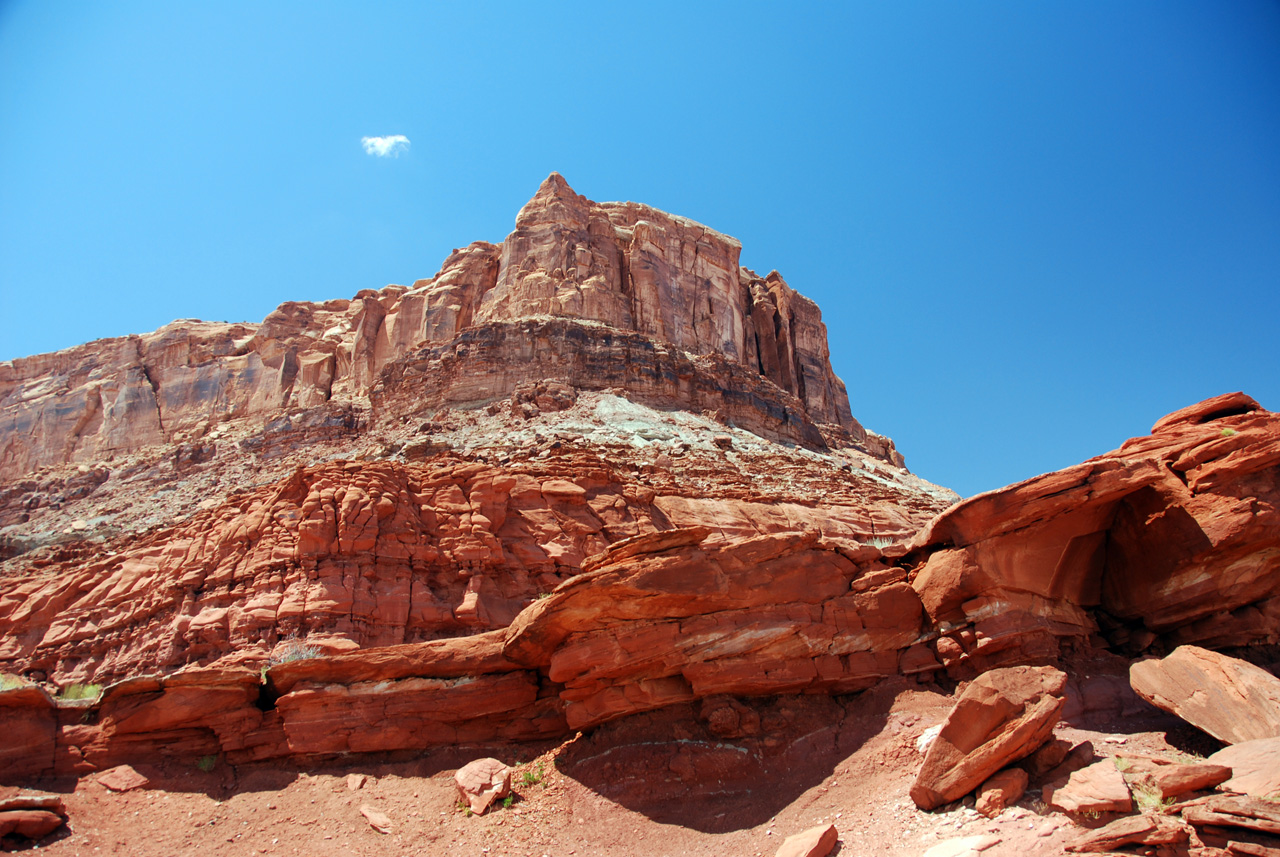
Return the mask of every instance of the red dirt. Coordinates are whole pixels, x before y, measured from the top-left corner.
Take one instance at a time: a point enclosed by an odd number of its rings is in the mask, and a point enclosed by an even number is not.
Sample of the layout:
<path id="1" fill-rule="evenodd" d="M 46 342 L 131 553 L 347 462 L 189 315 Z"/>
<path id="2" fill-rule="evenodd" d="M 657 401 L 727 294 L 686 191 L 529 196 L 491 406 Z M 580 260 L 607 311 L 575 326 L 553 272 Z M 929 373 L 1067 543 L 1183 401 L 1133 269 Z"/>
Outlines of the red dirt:
<path id="1" fill-rule="evenodd" d="M 834 854 L 918 855 L 943 839 L 992 833 L 1002 841 L 984 854 L 1057 855 L 1080 828 L 1061 813 L 1048 814 L 1035 789 L 996 819 L 987 820 L 971 810 L 972 798 L 927 814 L 916 809 L 907 794 L 920 760 L 915 739 L 945 716 L 954 698 L 934 690 L 889 681 L 880 689 L 847 698 L 801 696 L 749 702 L 765 728 L 759 735 L 720 739 L 709 734 L 690 707 L 680 707 L 611 723 L 558 747 L 518 750 L 468 747 L 427 752 L 415 758 L 376 762 L 336 760 L 309 770 L 231 768 L 223 763 L 206 773 L 194 761 L 183 770 L 138 769 L 152 779 L 152 788 L 117 794 L 90 778 L 62 784 L 71 824 L 42 844 L 42 852 L 58 855 L 198 854 L 204 857 L 254 855 L 480 855 L 484 857 L 556 855 L 772 855 L 787 836 L 820 824 L 835 823 L 841 836 Z M 472 817 L 459 808 L 451 774 L 470 758 L 502 754 L 516 767 L 512 805 Z M 1100 756 L 1123 750 L 1166 753 L 1171 748 L 1163 732 L 1118 734 L 1059 727 L 1057 734 L 1072 741 L 1091 740 Z M 389 834 L 377 833 L 359 812 L 364 805 L 387 815 L 394 826 Z M 369 777 L 361 789 L 350 789 L 347 777 L 354 773 Z M 522 775 L 540 770 L 541 781 L 529 784 Z M 1094 828 L 1109 818 L 1078 820 Z M 653 734 L 669 736 L 655 744 Z"/>

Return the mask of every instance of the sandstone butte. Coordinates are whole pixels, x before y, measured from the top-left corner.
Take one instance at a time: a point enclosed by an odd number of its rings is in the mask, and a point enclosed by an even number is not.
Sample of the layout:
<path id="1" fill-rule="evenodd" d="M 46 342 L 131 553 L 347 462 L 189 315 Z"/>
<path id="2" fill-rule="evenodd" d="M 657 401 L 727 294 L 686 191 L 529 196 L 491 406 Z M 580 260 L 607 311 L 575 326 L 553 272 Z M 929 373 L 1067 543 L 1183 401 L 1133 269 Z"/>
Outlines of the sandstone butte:
<path id="1" fill-rule="evenodd" d="M 0 511 L 6 559 L 0 582 L 0 669 L 29 683 L 0 693 L 0 779 L 21 783 L 160 758 L 290 762 L 454 744 L 558 739 L 643 712 L 690 704 L 726 741 L 744 733 L 742 698 L 802 694 L 848 698 L 892 678 L 965 682 L 1001 666 L 1064 665 L 1077 653 L 1102 650 L 1134 658 L 1192 644 L 1213 650 L 1280 643 L 1280 419 L 1240 392 L 1201 402 L 1158 421 L 1150 434 L 1081 464 L 962 501 L 908 473 L 891 442 L 860 427 L 829 364 L 819 310 L 773 273 L 763 279 L 738 266 L 738 243 L 690 221 L 635 204 L 590 203 L 553 174 L 524 209 L 507 241 L 455 251 L 434 279 L 322 304 L 285 304 L 258 326 L 177 322 L 151 335 L 102 342 L 0 365 Z M 49 689 L 92 680 L 107 686 L 94 700 L 55 699 Z"/>

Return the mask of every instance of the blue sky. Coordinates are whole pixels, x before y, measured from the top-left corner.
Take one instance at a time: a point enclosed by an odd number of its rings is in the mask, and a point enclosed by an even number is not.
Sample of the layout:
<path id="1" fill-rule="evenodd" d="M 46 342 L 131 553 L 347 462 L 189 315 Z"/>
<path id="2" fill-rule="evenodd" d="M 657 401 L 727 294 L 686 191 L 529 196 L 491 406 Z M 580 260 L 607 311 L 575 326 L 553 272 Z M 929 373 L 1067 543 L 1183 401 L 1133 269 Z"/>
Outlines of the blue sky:
<path id="1" fill-rule="evenodd" d="M 968 495 L 1077 462 L 1144 432 L 1164 413 L 1209 396 L 1241 388 L 1274 410 L 1280 398 L 1280 5 L 1274 2 L 656 3 L 85 3 L 9 0 L 0 6 L 0 360 L 61 348 L 94 338 L 151 330 L 177 317 L 258 321 L 283 300 L 326 299 L 432 275 L 452 247 L 504 237 L 541 180 L 554 169 L 591 199 L 633 199 L 697 219 L 744 242 L 743 263 L 763 274 L 774 268 L 824 309 L 837 373 L 847 382 L 855 416 L 898 442 L 914 472 Z M 366 155 L 361 138 L 403 134 L 411 143 L 397 158 Z"/>

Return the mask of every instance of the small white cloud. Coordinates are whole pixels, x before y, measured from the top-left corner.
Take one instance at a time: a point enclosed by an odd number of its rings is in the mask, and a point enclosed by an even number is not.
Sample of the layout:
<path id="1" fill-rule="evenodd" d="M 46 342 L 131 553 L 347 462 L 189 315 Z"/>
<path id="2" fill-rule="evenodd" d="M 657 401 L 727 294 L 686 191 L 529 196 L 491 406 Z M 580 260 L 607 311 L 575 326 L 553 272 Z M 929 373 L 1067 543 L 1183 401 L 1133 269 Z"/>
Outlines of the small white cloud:
<path id="1" fill-rule="evenodd" d="M 410 145 L 410 141 L 405 135 L 390 135 L 384 136 L 362 137 L 361 142 L 366 153 L 378 157 L 398 156 L 401 152 L 407 150 Z"/>

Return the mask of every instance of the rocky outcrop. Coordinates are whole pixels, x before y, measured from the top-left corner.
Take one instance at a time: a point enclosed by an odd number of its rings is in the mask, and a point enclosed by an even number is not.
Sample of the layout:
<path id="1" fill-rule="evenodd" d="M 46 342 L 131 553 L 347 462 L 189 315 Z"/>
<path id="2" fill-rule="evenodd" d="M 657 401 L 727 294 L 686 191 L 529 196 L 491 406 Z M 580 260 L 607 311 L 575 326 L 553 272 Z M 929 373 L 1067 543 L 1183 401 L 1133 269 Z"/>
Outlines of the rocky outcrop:
<path id="1" fill-rule="evenodd" d="M 434 278 L 320 303 L 288 302 L 257 324 L 229 324 L 181 320 L 149 334 L 97 341 L 63 351 L 0 363 L 0 478 L 10 479 L 64 463 L 97 463 L 140 448 L 196 443 L 223 420 L 263 422 L 330 404 L 365 408 L 373 397 L 377 419 L 398 420 L 408 412 L 428 414 L 448 405 L 482 405 L 507 397 L 523 382 L 556 379 L 592 389 L 618 388 L 642 401 L 669 407 L 721 409 L 739 426 L 816 448 L 828 442 L 855 445 L 898 466 L 903 462 L 888 439 L 867 432 L 853 419 L 844 386 L 830 368 L 826 331 L 817 306 L 790 288 L 776 271 L 763 278 L 739 266 L 739 242 L 688 220 L 636 203 L 594 203 L 575 193 L 558 174 L 552 174 L 517 217 L 516 229 L 500 246 L 479 241 L 450 255 Z"/>
<path id="2" fill-rule="evenodd" d="M 917 537 L 908 560 L 917 563 L 912 582 L 934 623 L 971 623 L 984 640 L 971 652 L 961 655 L 962 641 L 937 640 L 938 657 L 956 676 L 964 676 L 964 660 L 976 670 L 1001 663 L 1007 649 L 1016 660 L 1037 645 L 1049 655 L 1058 636 L 1103 632 L 1111 644 L 1131 653 L 1192 642 L 1215 647 L 1280 642 L 1280 595 L 1276 588 L 1280 546 L 1280 416 L 1262 409 L 1253 399 L 1239 393 L 1213 398 L 1160 420 L 1148 437 L 1132 439 L 1115 451 L 1074 466 L 966 500 L 944 513 Z"/>
<path id="3" fill-rule="evenodd" d="M 25 739 L 10 753 L 30 769 L 85 770 L 127 762 L 162 735 L 188 757 L 220 753 L 241 761 L 411 749 L 439 742 L 544 739 L 672 705 L 710 705 L 708 716 L 731 731 L 741 712 L 712 702 L 738 696 L 854 693 L 894 676 L 969 675 L 1002 663 L 1044 663 L 1089 640 L 1109 617 L 1099 602 L 1113 568 L 1105 555 L 1068 547 L 1090 522 L 1105 524 L 1093 503 L 1111 504 L 1113 516 L 1162 469 L 1161 458 L 1110 456 L 958 505 L 935 520 L 915 545 L 871 546 L 874 510 L 852 506 L 803 506 L 729 492 L 712 501 L 691 479 L 645 482 L 661 469 L 616 467 L 572 445 L 537 459 L 490 463 L 439 452 L 420 463 L 340 461 L 308 467 L 171 527 L 118 542 L 113 551 L 56 560 L 4 581 L 0 600 L 5 670 L 59 681 L 124 678 L 160 667 L 177 673 L 117 682 L 94 704 L 87 729 L 81 703 L 55 703 L 38 687 L 0 693 L 0 703 L 21 709 Z M 984 713 L 956 720 L 967 730 L 995 711 L 1010 719 L 1013 738 L 955 737 L 937 744 L 960 754 L 933 771 L 973 768 L 960 793 L 973 790 L 1010 759 L 974 766 L 956 760 L 989 744 L 1030 754 L 1062 708 L 1061 695 L 1046 691 L 1042 698 L 976 706 Z M 1275 418 L 1257 409 L 1175 429 L 1182 452 L 1223 473 L 1227 466 L 1196 450 L 1225 438 L 1223 419 L 1254 435 L 1234 461 L 1265 460 Z M 1236 556 L 1266 555 L 1252 526 L 1238 526 L 1217 543 Z M 1272 485 L 1275 472 L 1243 470 L 1227 483 L 1233 492 Z M 1181 591 L 1146 576 L 1155 615 Z M 1190 612 L 1152 643 L 1201 627 L 1204 617 Z M 1206 491 L 1183 501 L 1221 509 L 1224 495 Z M 920 786 L 924 801 L 947 801 L 951 787 Z M 1056 578 L 1041 581 L 1028 570 L 1052 560 Z M 997 670 L 969 685 L 974 695 L 1004 673 Z M 1228 589 L 1210 609 L 1228 608 L 1238 591 Z M 1127 444 L 1169 451 L 1173 440 Z M 555 414 L 577 419 L 582 400 Z M 1062 507 L 1058 487 L 1080 507 Z M 1053 717 L 1025 717 L 1046 705 Z M 1257 516 L 1271 515 L 1259 498 Z"/>
<path id="4" fill-rule="evenodd" d="M 802 534 L 857 541 L 880 531 L 903 536 L 929 513 L 929 504 L 914 512 L 895 502 L 851 499 L 817 507 L 763 497 L 716 496 L 705 484 L 667 485 L 583 451 L 565 450 L 564 454 L 510 465 L 479 463 L 440 453 L 424 464 L 342 461 L 298 469 L 278 483 L 234 495 L 231 500 L 177 525 L 120 541 L 109 551 L 75 552 L 59 563 L 7 578 L 0 585 L 0 669 L 52 677 L 60 683 L 121 679 L 144 671 L 218 662 L 227 665 L 284 656 L 289 642 L 303 638 L 318 651 L 328 653 L 459 636 L 505 627 L 538 597 L 592 566 L 586 560 L 623 541 L 649 535 L 668 540 L 679 527 L 703 527 L 702 535 L 720 543 L 762 533 Z"/>
<path id="5" fill-rule="evenodd" d="M 1083 646 L 1106 616 L 1098 602 L 1111 569 L 1105 556 L 1075 566 L 1079 551 L 1019 553 L 1019 537 L 1042 548 L 1083 527 L 1048 489 L 1079 482 L 1078 468 L 958 505 L 938 518 L 914 546 L 863 544 L 860 529 L 815 508 L 803 519 L 779 516 L 775 531 L 752 535 L 734 523 L 743 506 L 663 496 L 599 461 L 569 449 L 564 457 L 497 466 L 441 453 L 421 464 L 343 461 L 297 470 L 290 477 L 196 516 L 181 527 L 140 537 L 88 563 L 6 586 L 7 669 L 103 677 L 137 670 L 149 659 L 187 668 L 176 673 L 118 681 L 93 702 L 56 702 L 37 687 L 0 693 L 24 739 L 8 754 L 27 771 L 98 771 L 148 754 L 221 755 L 234 762 L 416 749 L 430 744 L 555 738 L 656 709 L 698 704 L 715 735 L 751 729 L 733 697 L 857 692 L 889 678 L 1056 659 L 1064 646 Z M 1049 667 L 987 670 L 970 684 L 928 755 L 912 797 L 934 807 L 974 789 L 1002 767 L 1043 744 L 1063 708 L 1064 675 Z M 1134 475 L 1159 469 L 1158 460 L 1111 455 L 1086 465 L 1082 520 L 1099 521 L 1093 501 L 1123 506 Z M 1257 435 L 1235 460 L 1257 460 L 1273 417 L 1257 410 L 1225 417 Z M 1057 557 L 1058 583 L 1037 580 L 1011 558 Z M 1183 452 L 1226 436 L 1218 424 L 1192 430 L 1182 425 Z M 1240 557 L 1256 549 L 1246 525 L 1218 544 Z M 1225 484 L 1265 488 L 1275 476 L 1267 469 Z M 1201 625 L 1194 612 L 1166 629 L 1165 639 Z M 1153 612 L 1160 613 L 1176 587 L 1152 590 Z M 996 506 L 1022 526 L 976 514 Z M 1194 495 L 1211 508 L 1222 494 Z"/>

